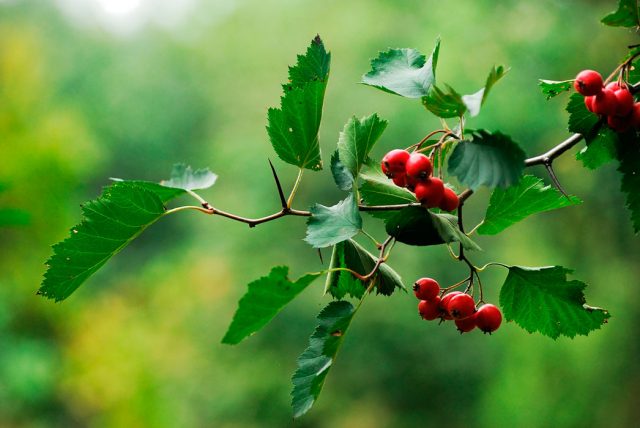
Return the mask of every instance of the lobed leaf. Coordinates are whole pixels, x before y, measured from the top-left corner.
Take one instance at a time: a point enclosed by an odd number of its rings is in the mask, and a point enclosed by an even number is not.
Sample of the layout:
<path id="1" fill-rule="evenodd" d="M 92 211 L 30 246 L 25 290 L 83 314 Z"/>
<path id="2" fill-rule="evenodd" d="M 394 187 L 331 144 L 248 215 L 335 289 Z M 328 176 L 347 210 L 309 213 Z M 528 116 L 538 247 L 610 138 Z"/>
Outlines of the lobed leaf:
<path id="1" fill-rule="evenodd" d="M 161 181 L 160 185 L 167 187 L 186 190 L 191 190 L 206 189 L 214 185 L 217 179 L 217 175 L 211 172 L 208 168 L 200 169 L 194 171 L 191 167 L 184 164 L 175 164 L 171 173 L 171 178 L 168 180 Z"/>
<path id="2" fill-rule="evenodd" d="M 431 112 L 437 116 L 443 118 L 459 118 L 468 110 L 463 100 L 461 95 L 456 92 L 451 86 L 445 84 L 446 88 L 446 92 L 434 85 L 429 90 L 427 94 L 422 99 L 423 105 Z"/>
<path id="3" fill-rule="evenodd" d="M 499 233 L 510 226 L 533 214 L 552 210 L 572 205 L 577 205 L 583 202 L 578 198 L 572 195 L 569 200 L 559 191 L 551 186 L 544 186 L 543 180 L 531 175 L 524 175 L 517 185 L 504 189 L 497 188 L 493 192 L 482 224 L 477 230 L 478 234 L 491 235 Z"/>
<path id="4" fill-rule="evenodd" d="M 362 219 L 359 213 L 358 205 L 355 197 L 352 192 L 346 199 L 331 207 L 328 207 L 318 204 L 311 207 L 311 216 L 307 222 L 307 234 L 305 241 L 315 248 L 321 248 L 333 245 L 350 238 L 357 234 L 362 227 Z"/>
<path id="5" fill-rule="evenodd" d="M 354 181 L 354 177 L 344 164 L 340 161 L 339 156 L 338 149 L 333 154 L 331 158 L 331 169 L 332 175 L 336 184 L 338 188 L 344 191 L 350 191 L 353 187 Z"/>
<path id="6" fill-rule="evenodd" d="M 392 205 L 414 203 L 417 202 L 414 194 L 403 188 L 397 186 L 388 178 L 378 171 L 371 169 L 365 174 L 361 174 L 360 177 L 363 182 L 360 188 L 360 195 L 368 206 L 383 205 Z M 386 219 L 395 214 L 393 211 L 366 211 L 371 215 L 378 218 Z"/>
<path id="7" fill-rule="evenodd" d="M 339 137 L 338 145 L 339 161 L 349 170 L 353 177 L 357 177 L 362 167 L 368 159 L 371 150 L 382 134 L 388 125 L 387 121 L 380 119 L 376 113 L 358 120 L 354 115 L 345 125 Z"/>
<path id="8" fill-rule="evenodd" d="M 619 0 L 617 9 L 604 17 L 601 21 L 603 24 L 611 26 L 632 27 L 636 27 L 640 26 L 640 14 L 638 8 L 638 0 Z"/>
<path id="9" fill-rule="evenodd" d="M 539 85 L 541 89 L 547 100 L 548 100 L 564 92 L 570 91 L 573 87 L 573 80 L 557 81 L 539 79 Z"/>
<path id="10" fill-rule="evenodd" d="M 248 289 L 246 293 L 241 299 L 232 321 L 221 343 L 236 344 L 258 331 L 271 321 L 282 309 L 316 279 L 321 274 L 306 274 L 294 282 L 288 279 L 289 268 L 285 266 L 279 266 L 271 269 L 269 274 L 248 284 Z"/>
<path id="11" fill-rule="evenodd" d="M 567 281 L 566 276 L 573 271 L 560 266 L 550 267 L 528 267 L 512 266 L 500 292 L 500 303 L 506 320 L 515 322 L 530 333 L 537 332 L 555 339 L 561 335 L 572 338 L 578 335 L 587 335 L 592 331 L 601 327 L 611 315 L 605 310 L 586 305 L 586 301 L 583 293 L 586 284 L 576 280 Z"/>
<path id="12" fill-rule="evenodd" d="M 462 101 L 468 110 L 471 117 L 477 116 L 479 114 L 481 107 L 485 102 L 492 87 L 503 77 L 504 77 L 509 70 L 504 68 L 501 64 L 500 66 L 494 66 L 490 72 L 485 83 L 485 86 L 475 93 L 473 94 L 462 96 Z"/>

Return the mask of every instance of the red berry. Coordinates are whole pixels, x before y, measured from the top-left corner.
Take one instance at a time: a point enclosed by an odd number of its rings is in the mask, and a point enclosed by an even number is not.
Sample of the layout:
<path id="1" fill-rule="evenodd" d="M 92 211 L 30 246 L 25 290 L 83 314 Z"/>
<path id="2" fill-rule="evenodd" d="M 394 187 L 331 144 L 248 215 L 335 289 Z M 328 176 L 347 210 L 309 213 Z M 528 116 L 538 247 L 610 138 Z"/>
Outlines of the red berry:
<path id="1" fill-rule="evenodd" d="M 410 154 L 405 150 L 398 149 L 394 149 L 387 153 L 383 158 L 381 163 L 381 167 L 383 172 L 387 177 L 392 178 L 396 173 L 405 174 L 405 167 L 406 163 L 409 158 Z"/>
<path id="2" fill-rule="evenodd" d="M 441 318 L 447 320 L 453 319 L 453 317 L 449 314 L 448 309 L 448 305 L 451 299 L 456 296 L 464 293 L 457 291 L 456 291 L 445 294 L 440 301 L 438 306 Z"/>
<path id="3" fill-rule="evenodd" d="M 608 115 L 615 114 L 616 110 L 617 103 L 617 99 L 614 92 L 608 89 L 604 89 L 597 95 L 596 95 L 593 101 L 593 112 L 597 114 L 608 116 Z"/>
<path id="4" fill-rule="evenodd" d="M 634 104 L 634 100 L 633 96 L 629 90 L 625 89 L 619 89 L 613 92 L 616 97 L 616 114 L 620 116 L 627 116 L 632 109 Z"/>
<path id="5" fill-rule="evenodd" d="M 445 186 L 444 190 L 443 197 L 439 205 L 442 210 L 450 212 L 458 208 L 459 204 L 459 199 L 455 192 L 451 189 Z"/>
<path id="6" fill-rule="evenodd" d="M 417 200 L 421 202 L 421 204 L 429 208 L 431 208 L 439 206 L 444 194 L 445 189 L 442 180 L 436 177 L 432 177 L 423 182 L 419 182 L 414 189 Z"/>
<path id="7" fill-rule="evenodd" d="M 593 112 L 593 104 L 594 96 L 588 96 L 584 97 L 584 100 L 586 108 L 591 112 Z"/>
<path id="8" fill-rule="evenodd" d="M 607 116 L 607 123 L 610 128 L 619 133 L 627 131 L 631 127 L 633 118 L 632 114 L 624 117 L 620 116 Z"/>
<path id="9" fill-rule="evenodd" d="M 614 91 L 618 90 L 622 88 L 626 88 L 626 86 L 624 83 L 622 86 L 616 81 L 608 83 L 605 87 L 607 89 L 609 89 Z"/>
<path id="10" fill-rule="evenodd" d="M 419 315 L 425 320 L 430 321 L 440 317 L 441 315 L 439 308 L 440 299 L 437 295 L 436 298 L 432 300 L 421 300 L 418 305 Z"/>
<path id="11" fill-rule="evenodd" d="M 412 153 L 406 162 L 406 174 L 411 177 L 416 179 L 419 181 L 423 181 L 427 179 L 432 174 L 433 168 L 432 164 L 429 158 L 425 155 L 421 153 Z"/>
<path id="12" fill-rule="evenodd" d="M 464 319 L 474 314 L 475 310 L 475 303 L 473 299 L 470 295 L 464 293 L 455 296 L 450 299 L 447 306 L 447 309 L 450 315 L 455 319 Z"/>
<path id="13" fill-rule="evenodd" d="M 494 305 L 490 304 L 486 304 L 479 308 L 475 315 L 476 324 L 482 331 L 486 333 L 490 333 L 497 330 L 501 323 L 502 319 L 502 315 L 499 309 Z"/>
<path id="14" fill-rule="evenodd" d="M 407 178 L 406 174 L 402 173 L 394 173 L 392 179 L 393 183 L 398 186 L 401 187 L 405 187 L 407 183 Z"/>
<path id="15" fill-rule="evenodd" d="M 440 291 L 440 287 L 437 281 L 433 279 L 429 278 L 419 278 L 415 283 L 413 289 L 416 297 L 421 300 L 432 300 L 437 297 Z"/>
<path id="16" fill-rule="evenodd" d="M 583 95 L 588 96 L 597 95 L 603 88 L 603 81 L 602 77 L 598 72 L 591 70 L 582 70 L 576 77 L 574 82 L 574 86 L 577 92 Z"/>
<path id="17" fill-rule="evenodd" d="M 637 129 L 640 129 L 640 103 L 635 103 L 631 115 L 631 121 L 632 125 Z"/>
<path id="18" fill-rule="evenodd" d="M 464 319 L 459 319 L 455 320 L 455 326 L 456 324 L 458 330 L 461 334 L 463 333 L 472 331 L 477 325 L 476 324 L 476 319 L 475 314 L 471 316 Z"/>

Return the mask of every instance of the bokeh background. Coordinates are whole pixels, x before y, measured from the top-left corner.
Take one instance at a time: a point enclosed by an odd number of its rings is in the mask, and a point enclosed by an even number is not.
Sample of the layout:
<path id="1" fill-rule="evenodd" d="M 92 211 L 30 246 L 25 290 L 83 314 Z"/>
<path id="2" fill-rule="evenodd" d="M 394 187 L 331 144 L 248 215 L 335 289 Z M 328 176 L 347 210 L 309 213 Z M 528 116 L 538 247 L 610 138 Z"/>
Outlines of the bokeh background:
<path id="1" fill-rule="evenodd" d="M 615 7 L 614 1 L 370 0 L 209 0 L 0 0 L 0 209 L 14 209 L 17 226 L 0 227 L 0 426 L 5 427 L 493 427 L 497 426 L 546 427 L 633 426 L 640 415 L 637 396 L 640 392 L 638 279 L 640 238 L 633 236 L 613 163 L 594 172 L 583 169 L 570 152 L 555 164 L 565 187 L 585 200 L 583 205 L 533 217 L 495 237 L 478 239 L 485 252 L 473 255 L 477 265 L 491 260 L 531 266 L 561 265 L 575 269 L 575 278 L 588 282 L 587 300 L 612 312 L 610 324 L 586 337 L 553 341 L 508 323 L 491 337 L 475 332 L 461 337 L 452 326 L 421 322 L 412 294 L 370 298 L 356 318 L 316 407 L 303 419 L 290 420 L 290 377 L 314 327 L 316 314 L 328 301 L 318 280 L 259 334 L 234 347 L 219 344 L 247 283 L 280 264 L 290 265 L 293 277 L 323 268 L 315 252 L 303 242 L 305 221 L 291 217 L 249 230 L 245 225 L 189 212 L 161 220 L 96 274 L 69 299 L 59 305 L 35 295 L 53 245 L 80 219 L 79 203 L 97 196 L 110 177 L 161 180 L 176 161 L 210 168 L 220 175 L 217 185 L 203 194 L 218 208 L 255 217 L 279 209 L 267 161 L 273 159 L 284 183 L 290 187 L 297 171 L 276 158 L 265 133 L 266 108 L 277 105 L 286 68 L 319 32 L 333 56 L 321 135 L 322 150 L 327 158 L 346 119 L 376 112 L 391 122 L 374 155 L 416 142 L 439 123 L 415 101 L 389 95 L 357 83 L 378 51 L 391 47 L 415 47 L 428 55 L 437 36 L 443 37 L 437 77 L 464 92 L 476 91 L 493 64 L 509 64 L 512 72 L 496 86 L 484 111 L 468 125 L 507 132 L 532 156 L 566 138 L 565 96 L 547 102 L 537 87 L 537 78 L 568 79 L 584 67 L 609 72 L 637 38 L 625 30 L 603 27 L 598 20 Z M 452 284 L 467 274 L 464 268 L 450 259 L 444 248 L 411 248 L 398 245 L 390 261 L 407 283 L 424 274 Z M 342 197 L 327 171 L 306 174 L 296 206 L 303 209 L 315 202 L 333 204 Z M 482 276 L 490 300 L 496 301 L 506 272 L 497 269 Z M 469 201 L 468 226 L 481 219 L 489 195 L 485 190 Z M 380 238 L 383 231 L 373 218 L 366 218 L 367 227 Z"/>

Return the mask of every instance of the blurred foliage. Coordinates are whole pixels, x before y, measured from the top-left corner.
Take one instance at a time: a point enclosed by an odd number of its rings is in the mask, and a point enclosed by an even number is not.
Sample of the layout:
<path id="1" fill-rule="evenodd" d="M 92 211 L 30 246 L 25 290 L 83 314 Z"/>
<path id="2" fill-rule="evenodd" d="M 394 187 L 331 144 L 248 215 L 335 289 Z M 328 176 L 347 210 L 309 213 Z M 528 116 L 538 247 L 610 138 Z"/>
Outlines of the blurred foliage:
<path id="1" fill-rule="evenodd" d="M 267 107 L 277 105 L 287 67 L 318 32 L 334 58 L 320 137 L 326 166 L 345 120 L 377 111 L 390 124 L 373 155 L 414 143 L 439 122 L 418 103 L 356 84 L 378 52 L 391 47 L 414 47 L 427 53 L 437 36 L 443 38 L 437 77 L 466 93 L 476 90 L 493 64 L 507 64 L 513 70 L 492 92 L 492 100 L 469 125 L 508 132 L 531 156 L 567 137 L 563 95 L 547 102 L 537 86 L 538 79 L 569 80 L 582 68 L 610 71 L 635 39 L 625 30 L 603 28 L 598 19 L 615 8 L 614 2 L 588 1 L 385 0 L 263 2 L 255 0 L 135 2 L 130 16 L 113 8 L 111 16 L 98 7 L 110 1 L 0 1 L 0 160 L 1 205 L 29 212 L 30 224 L 0 230 L 0 427 L 94 426 L 99 427 L 150 426 L 280 427 L 291 425 L 290 378 L 322 306 L 321 281 L 310 287 L 266 329 L 237 347 L 219 344 L 246 284 L 279 263 L 291 266 L 293 278 L 321 267 L 316 252 L 302 241 L 306 227 L 301 219 L 290 218 L 248 230 L 246 226 L 189 212 L 157 223 L 62 305 L 35 296 L 52 243 L 61 240 L 80 217 L 79 202 L 96 197 L 109 176 L 159 180 L 177 160 L 211 169 L 221 177 L 214 188 L 203 193 L 219 207 L 246 215 L 266 214 L 279 207 L 266 158 L 275 159 L 265 131 Z M 460 337 L 452 328 L 419 321 L 414 297 L 409 294 L 370 297 L 354 322 L 316 408 L 294 425 L 299 427 L 496 426 L 632 426 L 639 417 L 636 396 L 640 383 L 639 340 L 633 332 L 640 317 L 640 301 L 633 293 L 640 273 L 638 241 L 632 234 L 613 163 L 591 173 L 566 154 L 555 166 L 566 188 L 586 201 L 583 205 L 532 217 L 499 236 L 477 239 L 484 252 L 473 258 L 478 264 L 491 260 L 533 266 L 558 264 L 576 269 L 575 277 L 589 284 L 586 297 L 613 312 L 608 326 L 586 338 L 551 340 L 508 324 L 492 337 L 476 334 Z M 440 248 L 411 248 L 398 245 L 390 261 L 407 282 L 425 274 L 453 284 L 466 273 Z M 327 171 L 305 174 L 297 205 L 334 204 L 341 196 Z M 490 299 L 495 302 L 506 272 L 495 270 L 483 275 Z M 489 198 L 486 190 L 469 201 L 469 225 L 481 218 Z M 284 183 L 292 184 L 296 170 L 279 161 L 275 163 Z M 131 23 L 121 28 L 115 24 L 129 16 Z M 370 226 L 381 237 L 383 228 Z"/>

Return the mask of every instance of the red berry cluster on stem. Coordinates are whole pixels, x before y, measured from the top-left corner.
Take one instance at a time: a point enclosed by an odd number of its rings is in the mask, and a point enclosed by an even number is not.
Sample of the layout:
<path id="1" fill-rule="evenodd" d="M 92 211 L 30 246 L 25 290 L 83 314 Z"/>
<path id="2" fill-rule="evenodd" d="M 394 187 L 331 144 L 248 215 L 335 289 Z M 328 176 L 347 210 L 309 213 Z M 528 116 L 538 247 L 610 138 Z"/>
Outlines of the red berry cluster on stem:
<path id="1" fill-rule="evenodd" d="M 413 288 L 415 296 L 420 300 L 418 307 L 419 313 L 422 318 L 429 321 L 438 319 L 442 322 L 446 320 L 453 320 L 458 330 L 462 333 L 469 332 L 477 327 L 485 333 L 492 333 L 498 329 L 502 321 L 502 314 L 496 306 L 491 304 L 484 304 L 477 309 L 473 297 L 468 294 L 458 291 L 454 291 L 446 293 L 440 287 L 436 280 L 429 278 L 421 278 L 416 281 Z"/>
<path id="2" fill-rule="evenodd" d="M 577 92 L 585 96 L 584 101 L 588 110 L 605 118 L 607 123 L 610 128 L 617 132 L 624 132 L 633 127 L 640 130 L 640 103 L 635 102 L 633 95 L 628 88 L 627 84 L 623 82 L 611 82 L 605 86 L 602 77 L 598 72 L 591 70 L 583 70 L 575 77 L 574 86 Z"/>
<path id="3" fill-rule="evenodd" d="M 458 197 L 454 191 L 448 187 L 446 187 L 441 179 L 432 176 L 433 170 L 433 166 L 431 160 L 424 154 L 417 152 L 410 153 L 406 150 L 396 149 L 387 153 L 382 160 L 381 164 L 381 168 L 384 174 L 394 182 L 398 187 L 405 187 L 414 192 L 417 200 L 424 206 L 428 208 L 432 208 L 437 207 L 445 211 L 453 211 L 458 208 L 459 202 Z"/>

